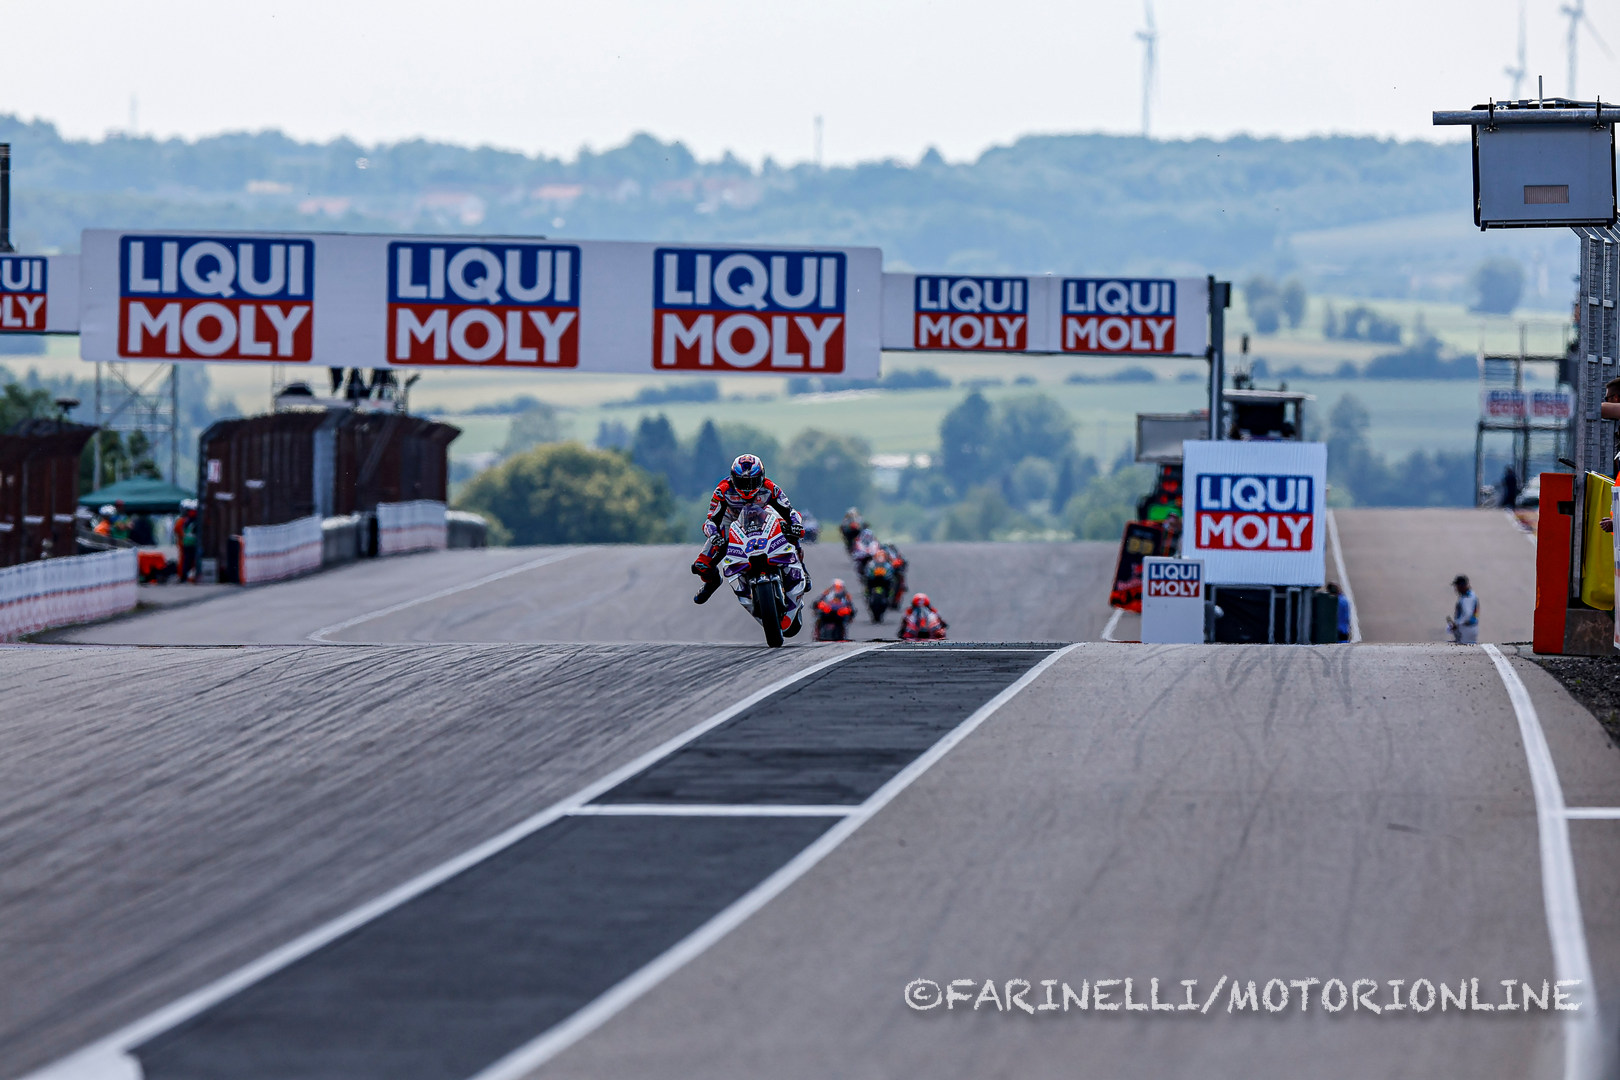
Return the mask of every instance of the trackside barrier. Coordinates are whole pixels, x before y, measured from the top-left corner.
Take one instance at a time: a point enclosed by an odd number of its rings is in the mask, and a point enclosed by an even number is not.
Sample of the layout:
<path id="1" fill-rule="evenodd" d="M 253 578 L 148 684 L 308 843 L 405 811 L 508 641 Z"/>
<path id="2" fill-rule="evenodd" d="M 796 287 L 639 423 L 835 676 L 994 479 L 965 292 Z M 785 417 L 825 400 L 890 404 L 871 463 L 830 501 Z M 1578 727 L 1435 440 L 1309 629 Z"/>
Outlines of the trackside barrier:
<path id="1" fill-rule="evenodd" d="M 133 548 L 114 551 L 36 561 L 0 569 L 0 641 L 14 640 L 24 634 L 96 620 L 134 609 L 138 601 L 137 554 Z"/>
<path id="2" fill-rule="evenodd" d="M 242 529 L 239 580 L 244 584 L 270 582 L 318 569 L 322 566 L 323 544 L 322 518 L 311 516 L 272 526 L 252 526 Z"/>
<path id="3" fill-rule="evenodd" d="M 417 500 L 401 503 L 378 503 L 376 509 L 378 532 L 377 554 L 381 556 L 424 550 L 444 550 L 448 545 L 447 514 L 445 503 L 429 500 Z"/>
<path id="4" fill-rule="evenodd" d="M 362 554 L 361 543 L 364 532 L 364 519 L 360 514 L 325 518 L 322 523 L 323 549 L 321 562 L 323 566 L 332 566 L 356 560 Z"/>
<path id="5" fill-rule="evenodd" d="M 482 548 L 488 545 L 488 523 L 480 514 L 462 511 L 448 511 L 446 515 L 447 529 L 447 543 L 450 548 Z"/>

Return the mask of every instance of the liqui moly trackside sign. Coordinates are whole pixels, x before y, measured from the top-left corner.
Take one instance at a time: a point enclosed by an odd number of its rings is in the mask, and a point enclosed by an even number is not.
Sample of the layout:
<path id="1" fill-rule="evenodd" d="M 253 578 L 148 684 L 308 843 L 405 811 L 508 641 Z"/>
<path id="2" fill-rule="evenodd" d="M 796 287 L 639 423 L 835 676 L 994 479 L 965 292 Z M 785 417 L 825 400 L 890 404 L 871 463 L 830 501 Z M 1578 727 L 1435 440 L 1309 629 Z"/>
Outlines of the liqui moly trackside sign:
<path id="1" fill-rule="evenodd" d="M 1206 560 L 1209 581 L 1214 584 L 1315 585 L 1322 584 L 1325 447 L 1321 444 L 1274 442 L 1190 442 L 1185 443 L 1184 482 L 1186 524 L 1183 543 L 1187 556 Z"/>
<path id="2" fill-rule="evenodd" d="M 581 253 L 578 246 L 509 242 L 466 243 L 462 242 L 399 241 L 388 244 L 388 361 L 396 365 L 466 365 L 577 368 L 580 359 L 579 280 Z"/>
<path id="3" fill-rule="evenodd" d="M 716 371 L 764 371 L 805 374 L 839 374 L 845 370 L 847 260 L 842 251 L 762 251 L 727 249 L 661 248 L 654 252 L 653 305 L 653 369 Z"/>
<path id="4" fill-rule="evenodd" d="M 278 240 L 233 236 L 173 236 L 139 234 L 122 236 L 119 249 L 118 306 L 120 350 L 125 357 L 156 360 L 256 360 L 304 364 L 313 358 L 314 280 L 313 244 L 307 240 Z"/>
<path id="5" fill-rule="evenodd" d="M 962 352 L 1012 352 L 1138 356 L 1204 356 L 1208 340 L 1208 284 L 1206 279 L 1163 279 L 1022 277 L 892 273 L 883 275 L 883 344 L 885 348 Z"/>

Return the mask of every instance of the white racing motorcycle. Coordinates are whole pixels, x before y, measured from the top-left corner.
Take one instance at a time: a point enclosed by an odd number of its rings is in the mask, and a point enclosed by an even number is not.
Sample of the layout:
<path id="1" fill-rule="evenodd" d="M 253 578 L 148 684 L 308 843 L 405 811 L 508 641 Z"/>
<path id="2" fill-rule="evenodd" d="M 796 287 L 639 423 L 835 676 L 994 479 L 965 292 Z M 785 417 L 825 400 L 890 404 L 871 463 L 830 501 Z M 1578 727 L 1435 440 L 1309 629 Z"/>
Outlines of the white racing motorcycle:
<path id="1" fill-rule="evenodd" d="M 762 625 L 768 647 L 781 647 L 785 637 L 795 636 L 801 628 L 802 598 L 809 585 L 809 579 L 794 545 L 785 535 L 781 516 L 771 507 L 747 506 L 727 530 L 727 549 L 718 564 L 722 578 L 730 583 L 741 604 Z"/>

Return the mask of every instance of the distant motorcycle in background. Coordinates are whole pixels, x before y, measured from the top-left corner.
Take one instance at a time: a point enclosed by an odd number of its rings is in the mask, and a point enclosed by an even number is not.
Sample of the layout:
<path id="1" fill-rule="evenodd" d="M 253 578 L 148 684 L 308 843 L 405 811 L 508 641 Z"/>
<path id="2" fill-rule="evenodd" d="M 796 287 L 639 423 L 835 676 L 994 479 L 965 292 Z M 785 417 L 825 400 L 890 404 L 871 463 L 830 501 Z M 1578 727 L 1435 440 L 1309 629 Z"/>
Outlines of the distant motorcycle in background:
<path id="1" fill-rule="evenodd" d="M 800 632 L 802 597 L 810 582 L 796 548 L 783 531 L 781 517 L 770 507 L 748 506 L 728 528 L 726 550 L 718 564 L 722 578 L 730 583 L 741 604 L 761 625 L 768 647 L 781 647 L 785 638 Z"/>
<path id="2" fill-rule="evenodd" d="M 816 641 L 848 641 L 848 625 L 855 615 L 855 608 L 845 600 L 834 601 L 824 597 L 816 601 Z"/>
<path id="3" fill-rule="evenodd" d="M 867 561 L 863 576 L 865 600 L 873 622 L 881 623 L 885 614 L 897 601 L 898 580 L 893 563 L 887 553 L 879 547 Z"/>

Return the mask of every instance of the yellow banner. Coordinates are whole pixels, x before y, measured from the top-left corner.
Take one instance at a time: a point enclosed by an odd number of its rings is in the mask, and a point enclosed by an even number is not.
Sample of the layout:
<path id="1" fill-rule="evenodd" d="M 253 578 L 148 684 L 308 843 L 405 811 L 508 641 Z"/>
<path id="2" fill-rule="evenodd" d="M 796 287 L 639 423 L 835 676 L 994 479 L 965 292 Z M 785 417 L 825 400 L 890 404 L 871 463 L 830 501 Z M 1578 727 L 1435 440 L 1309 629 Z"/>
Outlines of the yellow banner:
<path id="1" fill-rule="evenodd" d="M 1600 474 L 1589 472 L 1585 474 L 1584 509 L 1583 563 L 1581 600 L 1591 608 L 1614 611 L 1615 603 L 1615 549 L 1613 536 L 1600 528 L 1600 522 L 1610 516 L 1615 481 Z"/>

